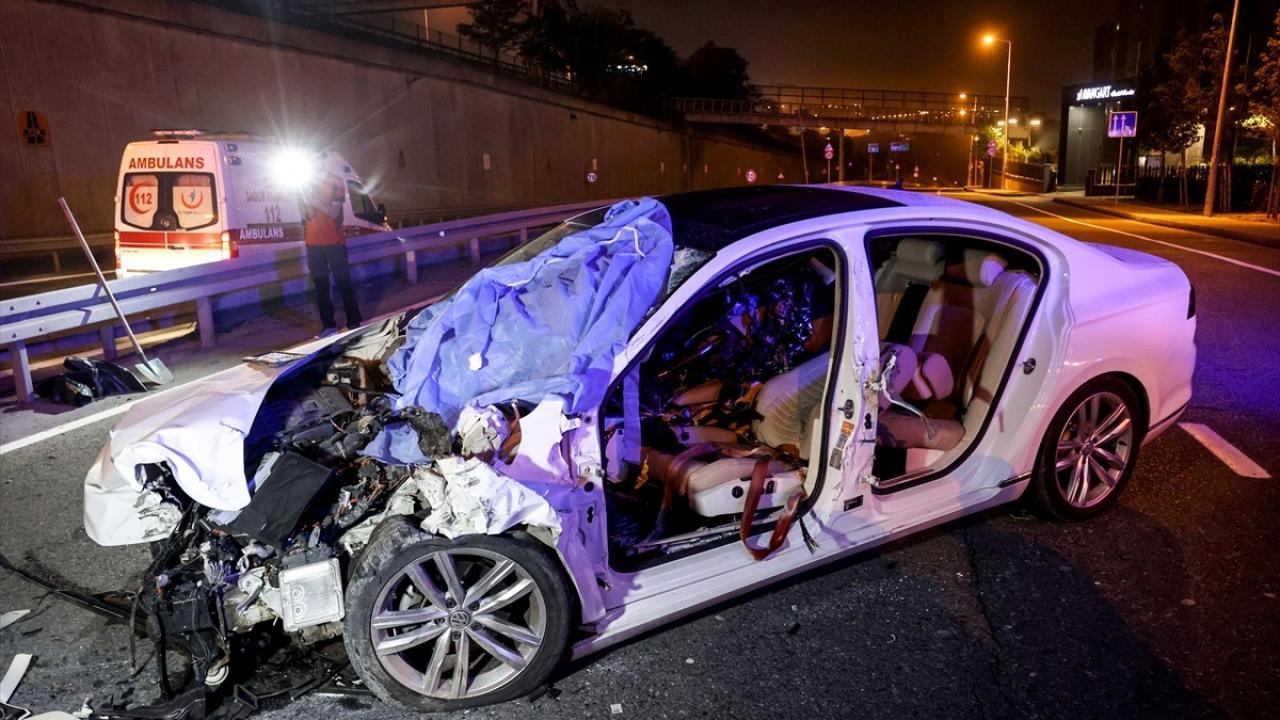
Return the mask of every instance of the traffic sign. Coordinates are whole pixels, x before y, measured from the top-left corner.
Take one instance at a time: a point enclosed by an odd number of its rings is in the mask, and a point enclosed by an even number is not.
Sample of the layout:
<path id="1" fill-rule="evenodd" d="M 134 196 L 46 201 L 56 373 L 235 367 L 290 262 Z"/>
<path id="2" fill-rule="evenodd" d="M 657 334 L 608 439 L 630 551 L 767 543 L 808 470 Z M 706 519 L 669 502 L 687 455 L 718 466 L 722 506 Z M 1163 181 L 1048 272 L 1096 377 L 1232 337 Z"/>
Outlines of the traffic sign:
<path id="1" fill-rule="evenodd" d="M 749 183 L 755 183 L 758 177 L 756 171 L 753 169 L 748 169 L 745 174 L 746 181 Z"/>
<path id="2" fill-rule="evenodd" d="M 1137 111 L 1116 111 L 1109 114 L 1108 138 L 1118 138 L 1135 137 L 1137 129 Z"/>
<path id="3" fill-rule="evenodd" d="M 880 143 L 868 143 L 867 148 L 867 152 L 870 154 L 878 154 L 880 151 Z"/>
<path id="4" fill-rule="evenodd" d="M 989 157 L 993 157 L 996 155 L 997 145 L 994 139 L 988 141 L 986 149 L 987 153 Z"/>
<path id="5" fill-rule="evenodd" d="M 20 111 L 17 116 L 17 128 L 22 145 L 30 147 L 48 147 L 50 143 L 50 131 L 48 121 L 44 115 L 37 111 Z"/>
<path id="6" fill-rule="evenodd" d="M 833 159 L 834 155 L 834 150 L 833 146 L 829 143 L 827 143 L 824 150 L 824 158 L 829 160 Z"/>
<path id="7" fill-rule="evenodd" d="M 585 179 L 587 183 L 596 183 L 599 179 L 597 171 L 592 170 L 586 172 Z"/>
<path id="8" fill-rule="evenodd" d="M 910 148 L 909 142 L 890 142 L 890 152 L 896 153 L 899 152 L 907 152 Z"/>

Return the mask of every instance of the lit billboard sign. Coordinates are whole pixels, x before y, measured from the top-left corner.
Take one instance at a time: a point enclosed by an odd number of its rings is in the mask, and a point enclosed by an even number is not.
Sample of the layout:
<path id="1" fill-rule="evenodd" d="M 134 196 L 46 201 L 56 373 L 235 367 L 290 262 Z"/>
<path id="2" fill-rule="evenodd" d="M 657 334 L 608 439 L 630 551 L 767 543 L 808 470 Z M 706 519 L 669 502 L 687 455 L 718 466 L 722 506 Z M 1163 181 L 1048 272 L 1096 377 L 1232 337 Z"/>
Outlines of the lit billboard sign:
<path id="1" fill-rule="evenodd" d="M 1103 101 L 1132 96 L 1137 92 L 1134 87 L 1123 87 L 1107 84 L 1102 85 L 1079 88 L 1076 93 L 1075 101 L 1080 102 L 1086 102 Z"/>

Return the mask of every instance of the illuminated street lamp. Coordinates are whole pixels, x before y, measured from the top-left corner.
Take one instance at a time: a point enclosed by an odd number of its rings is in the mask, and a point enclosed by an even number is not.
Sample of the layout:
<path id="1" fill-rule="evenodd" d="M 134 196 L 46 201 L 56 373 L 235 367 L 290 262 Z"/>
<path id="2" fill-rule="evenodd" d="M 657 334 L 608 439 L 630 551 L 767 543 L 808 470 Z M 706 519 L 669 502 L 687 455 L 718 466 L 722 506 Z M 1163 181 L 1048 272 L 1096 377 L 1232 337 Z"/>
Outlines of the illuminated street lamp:
<path id="1" fill-rule="evenodd" d="M 1011 75 L 1012 41 L 999 38 L 989 32 L 982 37 L 982 43 L 986 46 L 991 46 L 998 42 L 1006 44 L 1007 48 L 1006 88 L 1005 92 L 1003 117 L 1008 120 L 1009 114 L 1009 102 Z M 1007 178 L 1008 132 L 1004 132 L 1003 137 L 1002 164 L 1002 189 L 1007 189 Z"/>

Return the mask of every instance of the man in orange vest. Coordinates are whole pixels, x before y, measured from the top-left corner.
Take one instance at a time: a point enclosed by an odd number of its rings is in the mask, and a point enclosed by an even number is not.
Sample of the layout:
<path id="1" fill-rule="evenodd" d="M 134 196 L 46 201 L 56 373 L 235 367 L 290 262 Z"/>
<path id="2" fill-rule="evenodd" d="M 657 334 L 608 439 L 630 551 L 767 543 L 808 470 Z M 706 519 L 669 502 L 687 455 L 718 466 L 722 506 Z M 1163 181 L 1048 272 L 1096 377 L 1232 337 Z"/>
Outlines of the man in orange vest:
<path id="1" fill-rule="evenodd" d="M 313 279 L 318 310 L 323 327 L 321 335 L 333 334 L 337 328 L 330 288 L 330 277 L 336 284 L 343 303 L 347 328 L 353 328 L 361 325 L 361 317 L 351 279 L 349 261 L 343 227 L 343 210 L 345 191 L 342 179 L 330 174 L 321 180 L 308 196 L 304 208 L 306 221 L 304 238 L 309 269 Z"/>

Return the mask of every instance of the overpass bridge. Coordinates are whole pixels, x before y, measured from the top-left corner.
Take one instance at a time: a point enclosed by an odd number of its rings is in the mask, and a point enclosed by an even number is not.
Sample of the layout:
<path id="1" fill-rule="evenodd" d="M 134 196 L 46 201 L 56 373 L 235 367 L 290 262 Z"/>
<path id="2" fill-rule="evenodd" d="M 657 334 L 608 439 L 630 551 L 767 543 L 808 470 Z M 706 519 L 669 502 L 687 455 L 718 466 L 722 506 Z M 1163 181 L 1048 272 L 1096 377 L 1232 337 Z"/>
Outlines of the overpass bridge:
<path id="1" fill-rule="evenodd" d="M 688 98 L 669 98 L 669 106 L 683 114 L 685 121 L 692 123 L 771 125 L 812 128 L 825 127 L 911 133 L 971 134 L 981 127 L 996 123 L 1003 117 L 1004 95 L 965 95 L 939 92 L 767 85 L 757 87 L 757 96 L 747 99 Z M 1010 97 L 1009 112 L 1015 118 L 1026 113 L 1030 103 L 1026 97 Z"/>

